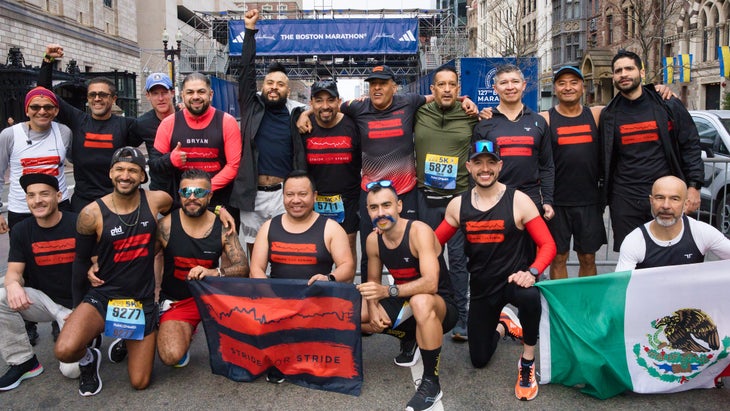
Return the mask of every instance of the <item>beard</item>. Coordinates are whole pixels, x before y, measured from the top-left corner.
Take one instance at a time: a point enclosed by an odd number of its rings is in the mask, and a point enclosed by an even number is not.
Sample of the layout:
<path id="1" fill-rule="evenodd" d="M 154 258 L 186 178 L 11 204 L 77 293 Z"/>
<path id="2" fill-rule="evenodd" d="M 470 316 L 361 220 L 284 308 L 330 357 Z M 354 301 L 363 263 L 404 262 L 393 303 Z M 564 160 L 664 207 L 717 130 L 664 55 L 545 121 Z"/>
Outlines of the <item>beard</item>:
<path id="1" fill-rule="evenodd" d="M 271 100 L 267 98 L 263 99 L 266 109 L 280 109 L 284 107 L 285 107 L 287 99 L 283 97 L 280 96 L 279 98 L 275 100 Z"/>
<path id="2" fill-rule="evenodd" d="M 657 214 L 653 211 L 652 210 L 652 214 L 654 218 L 654 221 L 659 225 L 666 228 L 674 225 L 678 222 L 679 218 L 672 216 L 671 218 L 663 217 Z"/>
<path id="3" fill-rule="evenodd" d="M 637 78 L 633 78 L 631 82 L 628 86 L 624 86 L 622 87 L 619 83 L 614 81 L 614 86 L 620 91 L 627 94 L 630 93 L 635 90 L 640 86 L 641 82 L 641 78 Z"/>
<path id="4" fill-rule="evenodd" d="M 182 208 L 183 211 L 186 216 L 193 217 L 199 217 L 203 215 L 207 210 L 207 204 L 203 205 L 204 204 L 200 204 L 200 207 L 196 210 L 188 210 L 188 207 L 184 206 Z"/>

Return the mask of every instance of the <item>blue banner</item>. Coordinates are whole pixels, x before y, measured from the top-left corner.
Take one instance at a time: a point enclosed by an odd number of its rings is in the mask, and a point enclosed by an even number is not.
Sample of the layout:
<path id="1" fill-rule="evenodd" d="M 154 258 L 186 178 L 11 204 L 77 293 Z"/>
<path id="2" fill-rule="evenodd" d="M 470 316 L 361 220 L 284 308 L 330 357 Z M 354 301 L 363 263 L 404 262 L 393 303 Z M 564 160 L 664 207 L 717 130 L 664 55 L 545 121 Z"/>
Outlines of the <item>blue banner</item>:
<path id="1" fill-rule="evenodd" d="M 213 96 L 211 105 L 217 109 L 228 113 L 237 119 L 240 118 L 238 98 L 238 84 L 218 78 L 214 76 L 210 76 L 211 83 L 211 87 L 213 91 Z"/>
<path id="2" fill-rule="evenodd" d="M 360 327 L 361 297 L 354 285 L 319 281 L 307 287 L 307 280 L 227 278 L 206 277 L 203 281 L 189 281 L 188 285 L 196 301 L 203 323 L 208 345 L 212 372 L 235 381 L 251 382 L 273 368 L 278 369 L 288 381 L 305 387 L 354 395 L 360 395 L 363 378 L 361 331 Z"/>
<path id="3" fill-rule="evenodd" d="M 499 103 L 499 98 L 493 87 L 494 76 L 497 68 L 505 64 L 513 64 L 518 66 L 524 74 L 527 83 L 522 102 L 533 111 L 538 112 L 539 82 L 538 59 L 534 58 L 524 57 L 520 58 L 460 58 L 461 79 L 461 94 L 469 96 L 477 105 L 480 110 L 487 107 L 496 107 Z"/>
<path id="4" fill-rule="evenodd" d="M 338 55 L 361 54 L 418 54 L 418 19 L 328 19 L 326 20 L 265 20 L 257 22 L 256 44 L 258 56 L 275 55 L 312 55 L 321 54 Z M 229 55 L 241 56 L 245 25 L 242 20 L 229 20 Z"/>

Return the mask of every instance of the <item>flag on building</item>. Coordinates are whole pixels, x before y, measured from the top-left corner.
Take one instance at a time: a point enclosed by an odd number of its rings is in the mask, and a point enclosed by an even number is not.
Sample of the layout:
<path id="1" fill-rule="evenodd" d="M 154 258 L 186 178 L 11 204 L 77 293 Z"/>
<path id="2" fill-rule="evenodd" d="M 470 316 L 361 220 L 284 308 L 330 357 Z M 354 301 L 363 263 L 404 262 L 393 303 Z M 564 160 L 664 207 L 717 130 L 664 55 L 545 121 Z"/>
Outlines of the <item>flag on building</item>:
<path id="1" fill-rule="evenodd" d="M 720 77 L 730 77 L 730 46 L 718 46 L 718 53 L 720 65 Z"/>
<path id="2" fill-rule="evenodd" d="M 212 372 L 235 381 L 252 381 L 276 367 L 288 381 L 305 387 L 356 395 L 360 394 L 363 379 L 361 333 L 360 326 L 361 296 L 352 284 L 318 281 L 309 287 L 304 280 L 227 278 L 209 277 L 202 281 L 188 281 L 189 287 L 196 301 L 203 323 L 208 345 Z"/>
<path id="3" fill-rule="evenodd" d="M 679 68 L 679 82 L 686 83 L 691 81 L 691 67 L 693 58 L 693 54 L 680 54 L 677 56 L 678 62 L 677 60 L 677 65 Z"/>
<path id="4" fill-rule="evenodd" d="M 581 385 L 584 393 L 603 399 L 616 395 L 628 390 L 640 393 L 667 393 L 714 386 L 714 378 L 730 365 L 730 299 L 726 296 L 730 285 L 730 261 L 717 261 L 699 264 L 663 267 L 538 283 L 541 292 L 543 309 L 540 325 L 540 365 L 541 383 L 557 383 L 569 386 Z"/>
<path id="5" fill-rule="evenodd" d="M 665 57 L 664 60 L 665 62 L 663 84 L 673 84 L 674 80 L 674 57 Z"/>

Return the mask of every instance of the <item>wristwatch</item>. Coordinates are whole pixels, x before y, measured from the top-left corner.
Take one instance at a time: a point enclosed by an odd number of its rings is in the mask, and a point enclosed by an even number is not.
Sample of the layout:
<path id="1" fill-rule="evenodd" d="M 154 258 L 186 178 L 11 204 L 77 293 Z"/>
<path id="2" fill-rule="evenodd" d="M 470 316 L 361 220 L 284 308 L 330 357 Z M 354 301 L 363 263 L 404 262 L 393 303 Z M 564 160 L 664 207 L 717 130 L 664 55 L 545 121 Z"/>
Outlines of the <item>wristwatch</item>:
<path id="1" fill-rule="evenodd" d="M 397 285 L 393 284 L 394 285 L 390 285 L 388 291 L 390 297 L 398 297 L 399 293 L 399 289 L 398 289 Z"/>
<path id="2" fill-rule="evenodd" d="M 530 267 L 528 271 L 534 276 L 537 277 L 541 274 L 540 273 L 537 268 L 533 267 Z"/>
<path id="3" fill-rule="evenodd" d="M 336 275 L 334 275 L 330 273 L 328 276 L 328 280 L 334 282 L 338 281 L 337 280 L 335 276 Z"/>
<path id="4" fill-rule="evenodd" d="M 702 186 L 702 183 L 697 181 L 691 181 L 687 183 L 687 187 L 690 188 L 694 188 L 698 190 L 700 190 Z"/>

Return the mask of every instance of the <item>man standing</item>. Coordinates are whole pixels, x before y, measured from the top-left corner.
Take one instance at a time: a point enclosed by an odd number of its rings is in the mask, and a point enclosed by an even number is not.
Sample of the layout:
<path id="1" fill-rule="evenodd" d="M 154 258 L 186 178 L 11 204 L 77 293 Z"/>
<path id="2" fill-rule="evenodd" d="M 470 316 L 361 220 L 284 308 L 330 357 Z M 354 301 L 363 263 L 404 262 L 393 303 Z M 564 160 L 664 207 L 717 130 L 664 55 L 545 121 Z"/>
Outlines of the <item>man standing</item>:
<path id="1" fill-rule="evenodd" d="M 658 179 L 652 186 L 652 192 L 649 198 L 653 220 L 640 226 L 627 235 L 622 244 L 616 271 L 621 271 L 662 266 L 687 264 L 704 262 L 706 253 L 710 251 L 721 259 L 730 259 L 730 240 L 709 224 L 688 217 L 683 213 L 687 206 L 687 188 L 684 181 L 674 176 L 666 176 Z"/>
<path id="2" fill-rule="evenodd" d="M 246 12 L 244 17 L 245 27 L 242 55 L 242 68 L 239 86 L 239 100 L 242 114 L 243 134 L 243 162 L 236 177 L 233 189 L 231 204 L 241 210 L 240 218 L 242 222 L 241 234 L 244 241 L 251 247 L 255 240 L 260 226 L 267 220 L 284 212 L 282 198 L 283 181 L 291 171 L 305 168 L 304 154 L 300 137 L 293 125 L 292 114 L 295 109 L 301 110 L 303 105 L 289 98 L 289 80 L 281 64 L 272 65 L 264 79 L 260 95 L 257 93 L 255 60 L 256 54 L 255 26 L 260 17 L 258 10 L 253 9 Z"/>
<path id="3" fill-rule="evenodd" d="M 102 383 L 99 375 L 100 353 L 97 348 L 87 348 L 87 343 L 102 332 L 109 336 L 127 339 L 127 347 L 129 354 L 128 371 L 131 384 L 136 389 L 144 389 L 149 385 L 155 354 L 157 311 L 154 299 L 155 281 L 153 265 L 155 251 L 156 215 L 168 212 L 173 201 L 167 193 L 160 191 L 146 191 L 138 187 L 147 181 L 144 156 L 137 148 L 123 147 L 114 152 L 108 177 L 114 184 L 114 191 L 90 204 L 82 210 L 77 222 L 76 253 L 73 269 L 73 300 L 75 308 L 65 323 L 55 347 L 55 356 L 63 362 L 79 362 L 81 370 L 79 393 L 83 396 L 95 395 L 102 389 Z M 92 255 L 98 255 L 97 285 L 90 290 L 87 274 L 92 262 Z"/>
<path id="4" fill-rule="evenodd" d="M 361 154 L 359 133 L 353 121 L 339 111 L 341 103 L 336 83 L 332 79 L 314 82 L 311 88 L 311 115 L 312 131 L 302 135 L 308 171 L 318 189 L 315 205 L 315 211 L 338 222 L 347 234 L 353 258 L 356 261 L 356 237 L 359 226 L 358 208 L 361 165 Z"/>
<path id="5" fill-rule="evenodd" d="M 75 190 L 71 201 L 74 211 L 78 212 L 88 204 L 113 191 L 113 186 L 105 172 L 116 149 L 126 146 L 138 146 L 143 142 L 133 131 L 134 119 L 112 115 L 112 109 L 117 99 L 117 91 L 114 82 L 104 77 L 97 77 L 89 80 L 87 87 L 87 100 L 90 114 L 78 109 L 59 98 L 58 121 L 70 128 L 73 136 L 71 146 L 71 159 L 74 164 Z M 64 57 L 63 46 L 52 44 L 47 46 L 39 74 L 38 85 L 51 90 L 52 84 L 53 61 Z"/>
<path id="6" fill-rule="evenodd" d="M 199 312 L 185 280 L 199 280 L 209 276 L 248 277 L 249 271 L 247 259 L 235 232 L 227 234 L 217 216 L 207 208 L 212 196 L 211 180 L 208 174 L 198 169 L 189 169 L 182 173 L 179 192 L 181 208 L 160 219 L 158 227 L 157 238 L 164 250 L 165 268 L 160 292 L 161 310 L 159 331 L 157 337 L 157 347 L 160 358 L 164 364 L 180 367 L 187 365 L 189 358 L 189 349 L 193 334 L 201 320 Z M 226 267 L 219 267 L 219 258 L 225 254 Z"/>
<path id="7" fill-rule="evenodd" d="M 455 69 L 449 66 L 445 66 L 435 71 L 430 88 L 435 101 L 422 105 L 416 113 L 414 135 L 418 189 L 418 218 L 434 229 L 438 226 L 443 219 L 446 207 L 451 198 L 464 192 L 469 188 L 469 178 L 465 164 L 468 159 L 471 135 L 478 119 L 465 113 L 458 99 L 460 89 L 458 75 Z M 448 266 L 456 304 L 459 310 L 459 320 L 452 330 L 452 338 L 458 341 L 464 341 L 468 339 L 466 327 L 468 312 L 468 290 L 469 274 L 466 268 L 466 258 L 464 254 L 464 235 L 458 231 L 448 242 Z"/>
<path id="8" fill-rule="evenodd" d="M 555 216 L 547 222 L 557 246 L 557 254 L 550 267 L 550 279 L 567 278 L 567 262 L 572 236 L 579 263 L 579 277 L 596 275 L 595 253 L 607 242 L 603 216 L 603 206 L 599 183 L 601 178 L 600 155 L 601 150 L 597 126 L 602 107 L 589 108 L 582 105 L 584 79 L 580 70 L 570 66 L 565 66 L 556 71 L 553 77 L 554 93 L 559 102 L 556 106 L 540 114 L 547 121 L 551 136 L 553 157 L 555 168 L 555 180 L 553 200 Z"/>
<path id="9" fill-rule="evenodd" d="M 637 227 L 652 219 L 646 200 L 650 194 L 652 185 L 660 176 L 673 175 L 685 181 L 688 187 L 688 202 L 686 212 L 691 214 L 700 206 L 700 189 L 705 175 L 697 130 L 688 112 L 679 99 L 662 100 L 652 86 L 641 86 L 643 74 L 641 58 L 633 52 L 620 50 L 612 60 L 614 86 L 620 91 L 601 113 L 599 129 L 603 142 L 603 172 L 614 237 L 614 251 L 618 251 L 625 236 Z"/>
<path id="10" fill-rule="evenodd" d="M 21 176 L 19 183 L 26 194 L 26 204 L 34 216 L 19 223 L 14 227 L 4 282 L 5 287 L 0 289 L 0 357 L 11 367 L 0 379 L 0 392 L 16 388 L 23 380 L 37 376 L 44 370 L 34 353 L 24 326 L 24 320 L 36 322 L 55 321 L 62 327 L 72 308 L 71 287 L 72 265 L 75 254 L 75 230 L 76 214 L 59 210 L 58 205 L 62 198 L 57 178 L 47 174 L 31 173 Z M 62 374 L 70 378 L 77 378 L 79 371 L 78 364 L 68 364 L 60 363 Z M 24 276 L 35 286 L 31 287 L 24 282 Z"/>
<path id="11" fill-rule="evenodd" d="M 239 167 L 241 155 L 241 136 L 237 121 L 229 114 L 215 109 L 211 104 L 213 93 L 209 76 L 195 72 L 186 76 L 183 82 L 183 99 L 185 109 L 165 118 L 160 124 L 155 139 L 155 148 L 163 155 L 157 161 L 156 167 L 163 171 L 161 175 L 177 183 L 185 170 L 195 168 L 200 169 L 211 174 L 213 195 L 212 200 L 213 205 L 229 206 L 233 182 Z M 229 210 L 235 220 L 239 215 L 238 210 Z M 178 190 L 174 183 L 172 195 Z"/>
<path id="12" fill-rule="evenodd" d="M 389 333 L 403 340 L 416 340 L 423 360 L 423 373 L 420 384 L 414 396 L 405 408 L 412 411 L 430 410 L 442 396 L 439 378 L 439 366 L 443 334 L 453 327 L 458 317 L 458 311 L 454 303 L 448 274 L 438 241 L 431 229 L 422 222 L 400 218 L 402 205 L 390 181 L 368 183 L 367 207 L 369 217 L 380 232 L 373 232 L 366 238 L 368 258 L 368 281 L 357 286 L 363 297 L 362 310 L 362 331 Z M 382 272 L 384 265 L 393 276 L 395 285 L 382 285 Z M 408 309 L 413 313 L 409 318 L 399 314 Z M 419 359 L 415 356 L 413 363 Z"/>
<path id="13" fill-rule="evenodd" d="M 137 134 L 143 139 L 148 155 L 150 171 L 149 190 L 162 190 L 172 194 L 174 190 L 172 180 L 165 176 L 165 169 L 156 168 L 159 164 L 157 160 L 161 155 L 154 146 L 157 131 L 162 120 L 176 112 L 174 101 L 175 92 L 173 82 L 166 73 L 152 73 L 147 77 L 145 86 L 146 97 L 153 108 L 137 118 L 135 125 Z"/>
<path id="14" fill-rule="evenodd" d="M 497 144 L 504 160 L 504 170 L 501 174 L 501 182 L 528 195 L 536 205 L 547 221 L 554 216 L 553 203 L 553 192 L 555 176 L 549 132 L 545 120 L 521 102 L 527 84 L 521 70 L 515 65 L 507 64 L 497 68 L 494 78 L 494 90 L 499 96 L 499 104 L 493 111 L 493 119 L 482 121 L 474 128 L 473 141 L 482 140 L 489 140 Z"/>
<path id="15" fill-rule="evenodd" d="M 442 244 L 459 228 L 465 233 L 470 279 L 470 306 L 468 324 L 470 358 L 476 368 L 485 367 L 496 349 L 499 339 L 507 335 L 523 338 L 523 352 L 518 364 L 518 377 L 514 393 L 519 400 L 532 400 L 537 396 L 538 388 L 535 377 L 535 346 L 537 342 L 541 305 L 539 291 L 533 286 L 542 272 L 549 265 L 555 254 L 555 244 L 533 201 L 524 193 L 499 182 L 502 165 L 498 146 L 492 140 L 481 140 L 474 143 L 467 167 L 477 186 L 450 201 L 447 209 L 445 219 L 435 233 Z M 517 325 L 513 314 L 504 307 L 508 302 L 519 309 L 519 321 L 524 327 L 524 331 Z M 540 248 L 537 257 L 533 259 L 529 256 L 534 252 L 534 243 Z"/>

